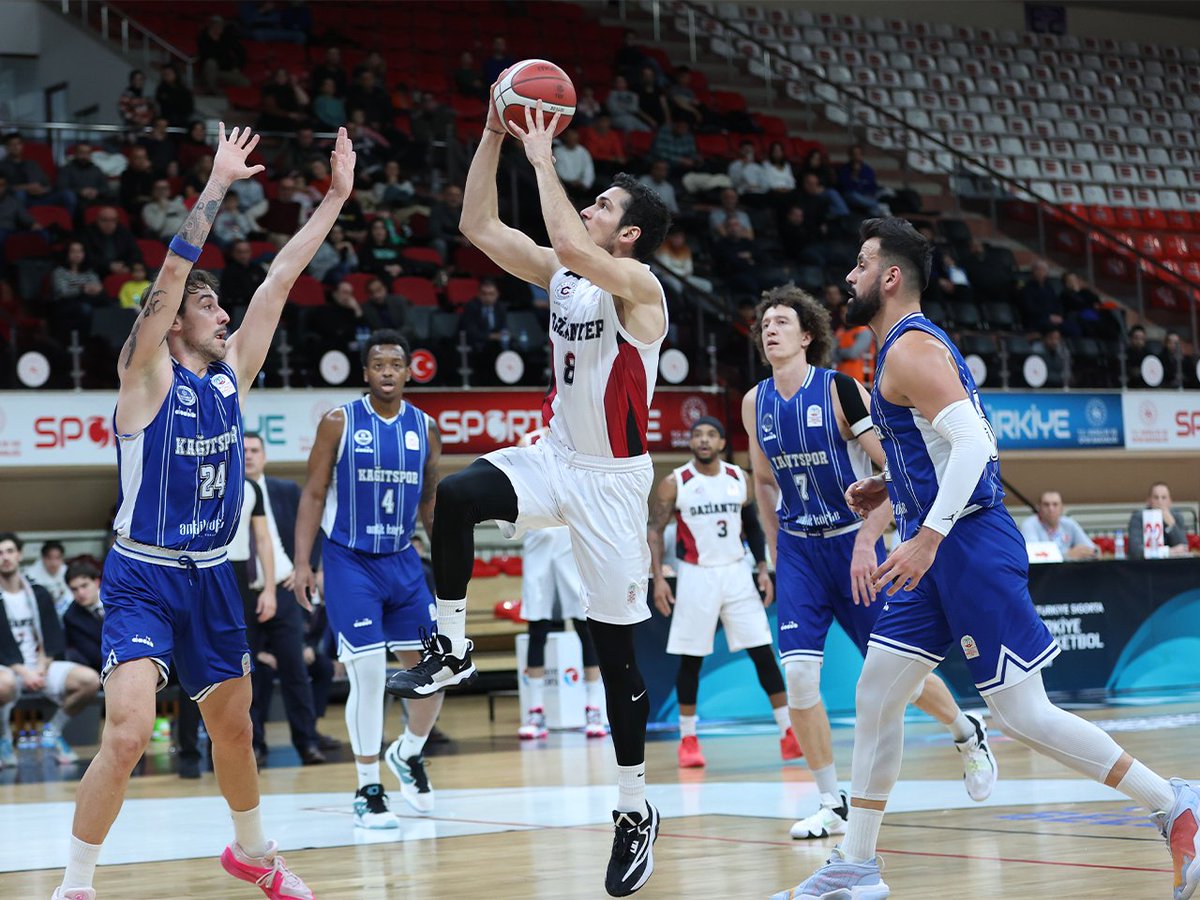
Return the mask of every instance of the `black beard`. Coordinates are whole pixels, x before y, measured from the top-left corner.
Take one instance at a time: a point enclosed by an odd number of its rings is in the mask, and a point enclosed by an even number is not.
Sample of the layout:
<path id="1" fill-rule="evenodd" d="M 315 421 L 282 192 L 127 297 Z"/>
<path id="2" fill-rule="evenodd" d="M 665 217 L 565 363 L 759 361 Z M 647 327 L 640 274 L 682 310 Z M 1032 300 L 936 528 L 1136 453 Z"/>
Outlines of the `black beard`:
<path id="1" fill-rule="evenodd" d="M 849 326 L 867 326 L 873 320 L 880 310 L 882 301 L 878 283 L 874 287 L 860 293 L 856 292 L 845 306 L 844 319 Z"/>
<path id="2" fill-rule="evenodd" d="M 714 451 L 708 451 L 703 453 L 699 452 L 695 452 L 694 455 L 697 461 L 703 464 L 709 464 L 717 458 L 718 454 Z"/>

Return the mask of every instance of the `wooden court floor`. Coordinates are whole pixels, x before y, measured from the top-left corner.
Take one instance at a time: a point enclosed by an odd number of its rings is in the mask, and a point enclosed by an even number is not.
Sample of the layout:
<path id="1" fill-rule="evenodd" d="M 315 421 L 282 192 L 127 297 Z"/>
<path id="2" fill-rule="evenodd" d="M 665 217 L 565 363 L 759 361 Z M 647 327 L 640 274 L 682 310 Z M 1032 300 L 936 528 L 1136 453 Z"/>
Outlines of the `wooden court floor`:
<path id="1" fill-rule="evenodd" d="M 288 852 L 286 856 L 320 898 L 445 898 L 449 900 L 604 898 L 603 873 L 611 842 L 611 828 L 602 822 L 554 826 L 588 785 L 611 785 L 614 764 L 609 743 L 555 735 L 543 746 L 521 746 L 514 737 L 519 717 L 515 698 L 498 700 L 496 722 L 489 723 L 485 698 L 465 695 L 448 701 L 442 725 L 455 740 L 430 763 L 434 788 L 451 793 L 536 787 L 533 814 L 544 811 L 546 826 L 437 838 L 441 800 L 424 834 L 402 842 L 364 843 L 347 816 L 354 778 L 350 762 L 307 768 L 271 765 L 262 774 L 264 795 L 343 793 L 345 803 L 332 827 L 344 830 L 344 845 Z M 1072 772 L 998 736 L 993 744 L 1013 805 L 898 812 L 885 819 L 880 844 L 892 896 L 924 900 L 973 896 L 1007 900 L 1051 895 L 1057 900 L 1169 898 L 1170 861 L 1162 841 L 1128 800 L 1103 792 L 1087 802 L 1063 802 L 1055 796 L 1085 786 Z M 773 733 L 707 735 L 701 725 L 707 770 L 681 772 L 676 766 L 673 734 L 649 744 L 647 782 L 655 789 L 685 795 L 683 814 L 664 819 L 655 851 L 655 873 L 639 898 L 764 898 L 799 881 L 821 863 L 834 841 L 794 842 L 787 837 L 793 811 L 768 798 L 812 783 L 804 765 L 781 766 Z M 1161 772 L 1200 778 L 1200 701 L 1150 706 L 1092 709 L 1083 715 L 1104 721 L 1123 746 Z M 248 898 L 258 895 L 251 886 L 227 878 L 215 860 L 221 846 L 204 846 L 179 853 L 203 857 L 99 867 L 96 880 L 99 900 L 148 900 L 152 898 Z M 932 723 L 908 727 L 902 782 L 918 795 L 949 791 L 962 772 L 950 743 Z M 74 799 L 73 781 L 0 785 L 0 821 L 5 843 L 31 840 L 20 825 L 43 804 Z M 199 782 L 183 782 L 171 773 L 134 778 L 130 798 L 165 798 L 180 805 L 217 792 L 210 772 Z M 0 873 L 0 899 L 49 898 L 60 872 L 43 869 Z M 848 777 L 852 729 L 835 728 L 835 747 L 842 778 Z M 501 828 L 511 808 L 485 798 L 479 820 Z M 344 737 L 340 707 L 333 707 L 321 730 Z M 720 815 L 703 811 L 709 792 L 727 797 Z M 273 747 L 286 745 L 285 725 L 271 725 Z M 190 820 L 181 811 L 178 836 L 186 846 Z M 389 734 L 399 727 L 398 710 L 389 716 Z M 334 811 L 305 813 L 327 823 Z"/>

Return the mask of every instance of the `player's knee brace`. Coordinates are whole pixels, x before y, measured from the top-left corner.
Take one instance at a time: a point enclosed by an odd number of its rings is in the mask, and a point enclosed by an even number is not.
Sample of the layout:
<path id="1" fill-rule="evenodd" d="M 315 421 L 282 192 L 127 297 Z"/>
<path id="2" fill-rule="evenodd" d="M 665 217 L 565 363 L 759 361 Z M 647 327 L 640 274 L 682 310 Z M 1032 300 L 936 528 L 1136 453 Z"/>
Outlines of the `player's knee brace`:
<path id="1" fill-rule="evenodd" d="M 386 653 L 382 650 L 343 659 L 351 689 L 347 701 L 345 715 L 351 746 L 355 755 L 368 757 L 378 755 L 382 743 L 384 719 L 382 701 L 386 676 Z"/>
<path id="2" fill-rule="evenodd" d="M 758 679 L 761 686 L 768 696 L 783 693 L 785 689 L 784 681 L 774 654 L 772 645 L 768 644 L 750 648 L 747 652 L 755 666 Z"/>
<path id="3" fill-rule="evenodd" d="M 856 691 L 856 719 L 852 774 L 852 797 L 885 802 L 899 775 L 903 748 L 903 718 L 909 701 L 931 671 L 931 667 L 922 662 L 872 648 L 868 652 Z"/>
<path id="4" fill-rule="evenodd" d="M 789 709 L 806 710 L 816 706 L 821 701 L 820 682 L 821 662 L 810 659 L 788 659 L 785 664 L 786 689 Z"/>
<path id="5" fill-rule="evenodd" d="M 479 459 L 462 471 L 449 476 L 437 486 L 431 552 L 437 595 L 444 599 L 456 599 L 465 597 L 474 557 L 474 525 L 490 519 L 512 522 L 518 517 L 518 503 L 514 488 L 507 475 L 485 460 Z"/>
<path id="6" fill-rule="evenodd" d="M 700 674 L 704 658 L 693 656 L 681 656 L 678 669 L 676 683 L 677 702 L 681 706 L 693 706 L 697 703 Z"/>
<path id="7" fill-rule="evenodd" d="M 597 667 L 599 663 L 595 645 L 586 619 L 573 619 L 575 631 L 581 643 L 583 664 L 586 668 Z"/>
<path id="8" fill-rule="evenodd" d="M 527 667 L 542 668 L 545 663 L 545 647 L 548 636 L 554 628 L 554 623 L 548 619 L 528 622 L 528 632 L 529 638 L 527 652 Z"/>
<path id="9" fill-rule="evenodd" d="M 645 759 L 645 734 L 650 706 L 646 686 L 636 663 L 632 626 L 616 625 L 589 620 L 591 630 L 604 683 L 611 732 L 617 764 L 621 766 L 640 765 Z"/>

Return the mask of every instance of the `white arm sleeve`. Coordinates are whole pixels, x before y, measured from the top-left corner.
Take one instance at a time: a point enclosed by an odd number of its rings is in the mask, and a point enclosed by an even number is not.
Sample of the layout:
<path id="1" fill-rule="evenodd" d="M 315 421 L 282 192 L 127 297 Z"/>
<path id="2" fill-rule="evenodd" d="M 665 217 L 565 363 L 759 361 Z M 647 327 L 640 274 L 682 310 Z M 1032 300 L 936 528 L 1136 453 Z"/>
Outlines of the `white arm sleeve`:
<path id="1" fill-rule="evenodd" d="M 944 471 L 940 474 L 938 493 L 923 525 L 944 535 L 948 533 L 968 502 L 989 460 L 997 449 L 971 399 L 963 399 L 944 408 L 931 423 L 934 430 L 950 444 L 951 450 Z"/>

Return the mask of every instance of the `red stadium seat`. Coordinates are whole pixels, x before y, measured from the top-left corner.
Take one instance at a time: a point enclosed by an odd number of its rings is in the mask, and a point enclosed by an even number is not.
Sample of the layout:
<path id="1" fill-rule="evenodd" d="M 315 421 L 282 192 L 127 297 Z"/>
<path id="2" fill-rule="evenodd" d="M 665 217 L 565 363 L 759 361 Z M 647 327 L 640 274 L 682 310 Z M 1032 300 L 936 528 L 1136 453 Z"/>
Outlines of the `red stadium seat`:
<path id="1" fill-rule="evenodd" d="M 50 257 L 51 253 L 50 244 L 39 234 L 17 232 L 9 235 L 4 245 L 4 257 L 9 262 L 13 262 L 25 258 Z"/>
<path id="2" fill-rule="evenodd" d="M 1182 210 L 1164 210 L 1163 213 L 1169 228 L 1173 230 L 1182 231 L 1189 231 L 1193 230 L 1193 221 L 1190 213 Z"/>
<path id="3" fill-rule="evenodd" d="M 1092 224 L 1106 228 L 1115 228 L 1117 224 L 1117 218 L 1115 212 L 1111 207 L 1103 206 L 1094 206 L 1090 208 L 1089 220 Z"/>
<path id="4" fill-rule="evenodd" d="M 23 158 L 38 163 L 45 172 L 51 184 L 55 183 L 58 168 L 53 156 L 53 152 L 49 144 L 34 141 L 24 140 L 22 154 Z"/>
<path id="5" fill-rule="evenodd" d="M 462 306 L 477 296 L 480 283 L 478 278 L 450 278 L 447 282 L 445 289 L 445 298 L 450 305 L 456 307 Z"/>
<path id="6" fill-rule="evenodd" d="M 653 132 L 637 131 L 631 131 L 626 133 L 626 143 L 630 157 L 641 157 L 648 156 L 650 152 L 654 137 Z"/>
<path id="7" fill-rule="evenodd" d="M 149 272 L 161 267 L 166 256 L 167 248 L 162 242 L 154 239 L 137 239 L 137 243 Z"/>
<path id="8" fill-rule="evenodd" d="M 127 212 L 122 208 L 115 205 L 99 205 L 86 208 L 83 213 L 83 220 L 85 225 L 89 225 L 96 221 L 101 211 L 107 209 L 116 211 L 120 224 L 127 228 L 129 227 L 130 223 Z"/>
<path id="9" fill-rule="evenodd" d="M 1169 229 L 1167 218 L 1162 209 L 1152 208 L 1143 208 L 1141 211 L 1143 227 L 1150 230 L 1159 231 L 1165 231 Z"/>
<path id="10" fill-rule="evenodd" d="M 114 273 L 105 277 L 103 281 L 104 290 L 106 295 L 113 298 L 117 297 L 123 285 L 132 279 L 131 275 L 127 273 Z"/>
<path id="11" fill-rule="evenodd" d="M 288 302 L 298 306 L 309 307 L 320 307 L 326 304 L 325 290 L 322 284 L 314 278 L 303 273 L 297 279 L 289 295 Z"/>
<path id="12" fill-rule="evenodd" d="M 238 110 L 259 111 L 262 106 L 261 90 L 257 87 L 251 86 L 230 86 L 225 88 L 225 94 L 231 107 Z"/>
<path id="13" fill-rule="evenodd" d="M 367 298 L 367 285 L 379 276 L 372 273 L 366 273 L 358 272 L 345 275 L 341 280 L 350 283 L 353 288 L 353 292 L 356 299 L 361 302 L 365 302 Z M 381 278 L 386 287 L 387 281 L 386 277 Z"/>
<path id="14" fill-rule="evenodd" d="M 195 264 L 196 268 L 210 270 L 222 270 L 225 266 L 225 259 L 223 254 L 219 247 L 211 243 L 207 243 L 203 248 L 200 255 Z"/>
<path id="15" fill-rule="evenodd" d="M 473 246 L 457 247 L 454 253 L 454 267 L 475 277 L 495 277 L 505 274 L 503 269 L 486 256 L 483 252 Z"/>
<path id="16" fill-rule="evenodd" d="M 415 306 L 421 306 L 434 308 L 438 306 L 437 293 L 431 281 L 423 278 L 404 276 L 394 280 L 391 292 L 405 297 Z"/>
<path id="17" fill-rule="evenodd" d="M 1139 210 L 1128 207 L 1119 207 L 1115 211 L 1118 226 L 1123 229 L 1136 229 L 1142 227 L 1142 219 Z"/>
<path id="18" fill-rule="evenodd" d="M 257 260 L 269 256 L 273 256 L 279 251 L 274 243 L 267 241 L 250 241 L 251 254 L 253 259 Z"/>
<path id="19" fill-rule="evenodd" d="M 65 232 L 71 232 L 74 228 L 69 210 L 63 207 L 53 205 L 33 206 L 28 210 L 31 216 L 40 227 L 47 228 L 53 225 Z"/>
<path id="20" fill-rule="evenodd" d="M 425 263 L 440 267 L 443 261 L 440 254 L 437 250 L 431 247 L 408 247 L 401 251 L 401 258 L 419 263 Z"/>
<path id="21" fill-rule="evenodd" d="M 731 149 L 729 137 L 723 134 L 699 134 L 695 139 L 697 150 L 701 156 L 708 158 L 727 159 L 732 158 L 735 152 Z"/>

